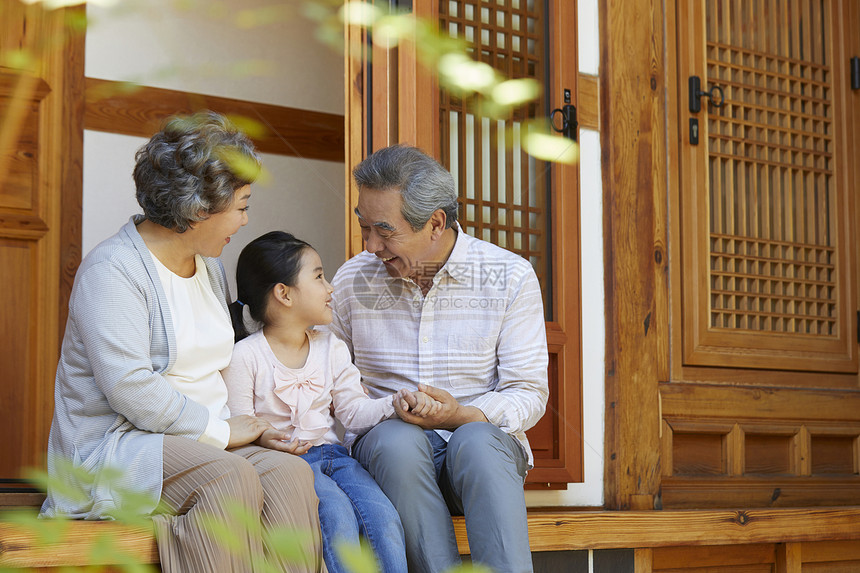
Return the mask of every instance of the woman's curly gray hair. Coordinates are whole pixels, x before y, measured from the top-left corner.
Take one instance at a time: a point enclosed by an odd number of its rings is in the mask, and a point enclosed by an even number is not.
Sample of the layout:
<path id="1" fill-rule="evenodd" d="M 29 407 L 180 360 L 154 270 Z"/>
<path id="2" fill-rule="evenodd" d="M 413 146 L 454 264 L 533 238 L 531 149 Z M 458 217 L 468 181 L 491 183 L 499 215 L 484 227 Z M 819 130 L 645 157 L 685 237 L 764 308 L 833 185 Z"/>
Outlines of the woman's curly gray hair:
<path id="1" fill-rule="evenodd" d="M 259 173 L 261 161 L 250 139 L 222 115 L 207 110 L 190 116 L 174 116 L 135 154 L 136 164 L 133 172 L 137 199 L 147 219 L 162 226 L 180 233 L 185 232 L 193 223 L 206 219 L 209 215 L 225 211 L 231 204 L 236 190 L 253 182 Z"/>

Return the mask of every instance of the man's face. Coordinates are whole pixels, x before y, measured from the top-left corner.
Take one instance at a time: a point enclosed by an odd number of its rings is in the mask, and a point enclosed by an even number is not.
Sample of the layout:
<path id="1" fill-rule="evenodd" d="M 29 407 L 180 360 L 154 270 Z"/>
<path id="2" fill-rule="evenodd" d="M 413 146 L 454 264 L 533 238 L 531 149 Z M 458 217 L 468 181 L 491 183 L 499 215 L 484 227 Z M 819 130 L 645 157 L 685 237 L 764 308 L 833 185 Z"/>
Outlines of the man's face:
<path id="1" fill-rule="evenodd" d="M 391 277 L 414 278 L 420 272 L 422 265 L 430 263 L 433 259 L 434 249 L 431 226 L 428 222 L 423 229 L 415 232 L 401 214 L 402 197 L 398 189 L 380 190 L 364 188 L 360 190 L 356 212 L 367 251 L 379 257 L 383 262 L 388 273 Z"/>

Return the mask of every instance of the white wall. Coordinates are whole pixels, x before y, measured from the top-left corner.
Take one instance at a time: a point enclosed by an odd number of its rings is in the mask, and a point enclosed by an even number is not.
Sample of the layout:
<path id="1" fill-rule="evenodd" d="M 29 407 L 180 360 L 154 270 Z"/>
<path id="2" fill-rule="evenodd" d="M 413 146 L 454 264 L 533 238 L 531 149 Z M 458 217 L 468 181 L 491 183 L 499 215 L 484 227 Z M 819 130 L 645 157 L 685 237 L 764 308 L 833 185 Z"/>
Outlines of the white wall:
<path id="1" fill-rule="evenodd" d="M 269 24 L 244 27 L 240 24 L 253 8 L 273 4 L 260 0 L 224 0 L 220 2 L 185 0 L 127 0 L 110 8 L 88 4 L 87 13 L 90 20 L 86 42 L 86 76 L 96 78 L 134 82 L 151 86 L 339 114 L 343 114 L 343 56 L 314 38 L 316 26 L 302 17 L 297 8 L 301 2 L 280 2 L 285 11 L 268 17 Z M 269 182 L 253 185 L 248 223 L 225 250 L 222 257 L 234 292 L 235 259 L 245 244 L 257 236 L 275 228 L 290 231 L 317 247 L 330 277 L 345 258 L 345 215 L 344 164 L 265 154 L 263 158 L 264 166 L 272 175 Z M 134 153 L 147 139 L 90 131 L 84 133 L 83 254 L 114 232 L 134 213 L 141 212 L 136 203 L 131 175 Z"/>
<path id="2" fill-rule="evenodd" d="M 600 134 L 595 131 L 580 129 L 580 214 L 581 218 L 582 338 L 584 483 L 569 484 L 566 490 L 550 491 L 526 491 L 526 502 L 529 507 L 554 506 L 603 506 L 605 372 L 605 321 L 604 306 L 603 219 L 600 140 Z M 598 13 L 597 0 L 578 0 L 578 29 L 579 69 L 582 74 L 598 75 L 599 64 L 598 47 Z"/>

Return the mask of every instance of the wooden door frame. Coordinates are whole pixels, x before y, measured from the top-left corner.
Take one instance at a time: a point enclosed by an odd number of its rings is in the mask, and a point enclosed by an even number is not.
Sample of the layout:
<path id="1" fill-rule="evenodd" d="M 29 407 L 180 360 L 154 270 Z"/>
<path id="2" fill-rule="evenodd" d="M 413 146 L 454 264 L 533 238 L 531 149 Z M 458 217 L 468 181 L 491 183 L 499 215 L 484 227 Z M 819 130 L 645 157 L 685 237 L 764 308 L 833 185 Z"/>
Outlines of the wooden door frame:
<path id="1" fill-rule="evenodd" d="M 27 386 L 27 408 L 20 413 L 20 423 L 26 426 L 26 439 L 22 447 L 24 465 L 43 465 L 54 405 L 54 379 L 68 311 L 68 304 L 75 273 L 80 263 L 83 174 L 84 71 L 85 33 L 68 22 L 83 22 L 85 6 L 48 10 L 38 6 L 27 7 L 27 15 L 22 15 L 21 29 L 26 28 L 35 50 L 36 71 L 5 70 L 0 94 L 12 100 L 21 97 L 38 102 L 38 145 L 35 159 L 38 163 L 32 208 L 16 213 L 13 208 L 1 223 L 3 237 L 31 242 L 34 301 L 28 311 L 32 319 L 27 342 L 32 368 L 27 380 L 1 380 L 4 385 Z M 12 87 L 23 82 L 33 84 L 36 91 L 23 95 Z M 4 486 L 3 499 L 16 496 L 20 483 Z M 8 479 L 18 479 L 18 475 L 3 475 Z"/>

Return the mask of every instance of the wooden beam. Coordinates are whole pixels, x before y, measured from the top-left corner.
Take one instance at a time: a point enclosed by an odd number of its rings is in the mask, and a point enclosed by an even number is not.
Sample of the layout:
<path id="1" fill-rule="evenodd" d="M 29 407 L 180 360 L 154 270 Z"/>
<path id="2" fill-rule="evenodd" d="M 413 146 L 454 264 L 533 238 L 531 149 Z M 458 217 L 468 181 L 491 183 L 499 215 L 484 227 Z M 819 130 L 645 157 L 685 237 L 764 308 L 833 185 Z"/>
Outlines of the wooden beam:
<path id="1" fill-rule="evenodd" d="M 250 119 L 263 125 L 266 133 L 252 138 L 261 152 L 304 158 L 344 162 L 344 116 L 308 110 L 143 86 L 132 86 L 124 83 L 86 77 L 86 94 L 85 125 L 86 129 L 148 138 L 159 129 L 165 118 L 178 113 L 188 113 L 208 109 L 221 113 Z"/>

